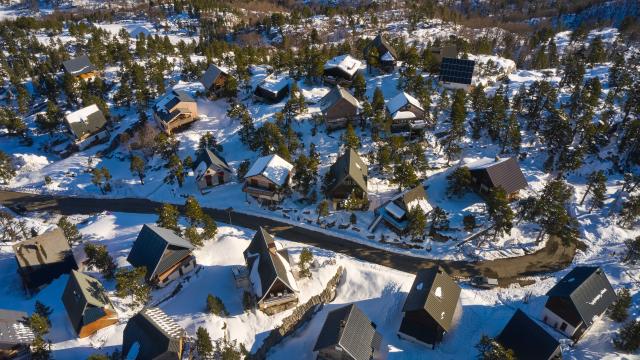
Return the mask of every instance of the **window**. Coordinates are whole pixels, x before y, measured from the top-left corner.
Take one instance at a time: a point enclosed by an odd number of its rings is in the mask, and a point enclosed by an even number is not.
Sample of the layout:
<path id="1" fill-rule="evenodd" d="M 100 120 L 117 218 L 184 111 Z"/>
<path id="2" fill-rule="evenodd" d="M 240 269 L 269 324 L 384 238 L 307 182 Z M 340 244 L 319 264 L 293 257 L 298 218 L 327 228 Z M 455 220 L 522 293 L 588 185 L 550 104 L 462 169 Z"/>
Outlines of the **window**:
<path id="1" fill-rule="evenodd" d="M 563 331 L 565 331 L 567 327 L 567 323 L 563 322 L 562 323 L 560 327 L 560 330 Z"/>

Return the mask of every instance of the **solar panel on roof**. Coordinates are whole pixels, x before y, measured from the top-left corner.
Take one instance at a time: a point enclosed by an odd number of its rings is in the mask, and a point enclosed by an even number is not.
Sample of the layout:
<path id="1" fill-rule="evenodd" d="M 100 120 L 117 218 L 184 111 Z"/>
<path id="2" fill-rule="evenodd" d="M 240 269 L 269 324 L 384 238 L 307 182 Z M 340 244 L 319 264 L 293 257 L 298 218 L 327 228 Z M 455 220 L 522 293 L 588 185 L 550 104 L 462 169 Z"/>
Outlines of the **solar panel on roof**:
<path id="1" fill-rule="evenodd" d="M 471 84 L 475 63 L 475 61 L 463 59 L 443 58 L 440 68 L 440 81 L 447 82 L 465 84 Z"/>

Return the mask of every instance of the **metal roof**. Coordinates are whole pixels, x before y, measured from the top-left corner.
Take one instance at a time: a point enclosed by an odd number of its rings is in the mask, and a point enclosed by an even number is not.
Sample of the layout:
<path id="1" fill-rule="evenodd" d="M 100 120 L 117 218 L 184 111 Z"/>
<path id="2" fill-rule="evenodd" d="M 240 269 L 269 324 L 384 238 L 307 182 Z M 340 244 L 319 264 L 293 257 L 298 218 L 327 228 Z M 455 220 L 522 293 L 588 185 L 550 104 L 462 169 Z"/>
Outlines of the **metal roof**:
<path id="1" fill-rule="evenodd" d="M 370 360 L 374 352 L 380 345 L 381 339 L 380 335 L 376 332 L 374 325 L 364 313 L 354 304 L 351 304 L 329 312 L 317 340 L 314 351 L 330 347 L 339 346 L 350 355 L 350 359 L 359 360 Z"/>
<path id="2" fill-rule="evenodd" d="M 560 354 L 560 346 L 559 342 L 538 324 L 518 308 L 512 317 L 503 329 L 496 339 L 496 341 L 505 347 L 512 350 L 518 360 L 546 360 L 550 359 L 556 355 Z"/>
<path id="3" fill-rule="evenodd" d="M 380 57 L 381 57 L 388 52 L 392 55 L 394 59 L 398 59 L 398 56 L 395 50 L 380 32 L 363 50 L 366 57 L 369 52 L 370 46 L 375 46 L 378 51 Z"/>
<path id="4" fill-rule="evenodd" d="M 492 187 L 502 187 L 508 195 L 509 194 L 528 187 L 528 184 L 522 172 L 518 163 L 514 157 L 512 157 L 505 159 L 498 159 L 492 162 L 483 161 L 470 164 L 467 167 L 469 168 L 472 175 L 482 172 L 486 173 L 488 177 Z"/>
<path id="5" fill-rule="evenodd" d="M 76 331 L 79 331 L 81 327 L 96 320 L 105 315 L 103 309 L 106 308 L 113 310 L 113 306 L 107 296 L 105 290 L 100 282 L 96 279 L 90 276 L 74 270 L 69 277 L 64 291 L 62 296 L 62 300 L 68 315 Z"/>
<path id="6" fill-rule="evenodd" d="M 83 55 L 63 62 L 63 66 L 66 72 L 76 76 L 95 71 L 97 69 L 90 61 L 87 55 Z"/>
<path id="7" fill-rule="evenodd" d="M 23 268 L 64 262 L 71 252 L 71 248 L 61 228 L 56 228 L 40 235 L 13 245 L 13 249 L 19 266 Z"/>
<path id="8" fill-rule="evenodd" d="M 258 261 L 258 274 L 261 282 L 260 287 L 262 290 L 259 296 L 261 299 L 268 294 L 268 290 L 275 281 L 279 280 L 293 292 L 295 292 L 297 288 L 296 284 L 292 283 L 293 277 L 286 273 L 290 271 L 284 263 L 282 258 L 276 254 L 276 245 L 272 236 L 264 228 L 260 227 L 243 253 L 245 259 L 248 265 L 249 269 L 253 268 L 254 261 Z"/>
<path id="9" fill-rule="evenodd" d="M 417 273 L 407 298 L 403 307 L 403 312 L 422 310 L 424 309 L 447 333 L 451 327 L 453 318 L 460 295 L 461 289 L 449 275 L 441 267 L 437 266 L 429 269 L 420 269 Z"/>
<path id="10" fill-rule="evenodd" d="M 211 87 L 220 75 L 228 75 L 228 72 L 222 68 L 214 64 L 210 64 L 207 70 L 205 71 L 200 79 L 200 81 L 206 89 L 210 89 Z"/>
<path id="11" fill-rule="evenodd" d="M 475 61 L 471 60 L 463 59 L 450 58 L 444 57 L 440 66 L 440 81 L 454 83 L 471 85 L 475 65 Z"/>
<path id="12" fill-rule="evenodd" d="M 366 194 L 367 190 L 367 184 L 368 170 L 367 166 L 354 149 L 349 148 L 337 159 L 335 163 L 331 165 L 330 170 L 333 173 L 334 179 L 333 185 L 329 187 L 329 193 L 330 193 L 343 183 L 347 178 L 351 178 Z"/>
<path id="13" fill-rule="evenodd" d="M 106 126 L 107 121 L 104 115 L 97 105 L 94 104 L 69 114 L 65 117 L 70 130 L 77 139 L 81 138 L 87 134 L 93 134 L 102 130 Z"/>
<path id="14" fill-rule="evenodd" d="M 617 298 L 615 293 L 603 270 L 599 267 L 577 266 L 565 276 L 551 289 L 547 293 L 548 298 L 557 297 L 569 299 L 574 306 L 583 322 L 588 326 L 592 324 L 595 318 L 603 313 Z"/>
<path id="15" fill-rule="evenodd" d="M 220 156 L 215 152 L 208 149 L 204 149 L 206 150 L 200 152 L 197 163 L 195 164 L 199 164 L 203 161 L 206 163 L 207 167 L 211 166 L 212 164 L 222 168 L 230 172 L 231 172 L 231 169 L 224 158 Z"/>
<path id="16" fill-rule="evenodd" d="M 335 105 L 339 100 L 343 99 L 347 101 L 351 105 L 355 108 L 359 109 L 360 107 L 359 101 L 347 90 L 340 86 L 336 86 L 320 100 L 321 107 L 323 112 Z"/>
<path id="17" fill-rule="evenodd" d="M 22 344 L 24 345 L 29 344 L 33 341 L 35 337 L 31 329 L 22 322 L 29 315 L 25 312 L 1 309 L 0 310 L 0 344 L 6 344 L 13 345 Z"/>
<path id="18" fill-rule="evenodd" d="M 157 274 L 161 273 L 185 257 L 189 255 L 194 248 L 192 244 L 177 235 L 171 230 L 151 224 L 144 224 L 128 256 L 127 261 L 135 267 L 143 266 L 147 268 L 147 279 L 151 279 Z"/>
<path id="19" fill-rule="evenodd" d="M 136 348 L 137 355 L 135 359 L 140 360 L 164 358 L 179 358 L 182 339 L 185 335 L 185 331 L 159 308 L 145 308 L 129 320 L 123 332 L 123 354 L 125 358 L 129 359 L 131 348 Z M 138 343 L 137 348 L 134 345 Z"/>

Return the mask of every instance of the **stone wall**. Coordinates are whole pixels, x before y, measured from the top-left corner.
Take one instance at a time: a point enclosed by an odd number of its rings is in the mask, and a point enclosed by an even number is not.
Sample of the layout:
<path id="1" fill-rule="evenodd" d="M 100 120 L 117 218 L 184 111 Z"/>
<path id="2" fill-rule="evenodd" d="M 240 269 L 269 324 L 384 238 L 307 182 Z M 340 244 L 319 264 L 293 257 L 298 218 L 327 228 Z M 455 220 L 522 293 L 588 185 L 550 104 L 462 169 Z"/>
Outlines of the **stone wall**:
<path id="1" fill-rule="evenodd" d="M 281 342 L 289 335 L 296 331 L 304 324 L 313 317 L 313 315 L 322 309 L 323 305 L 334 300 L 336 295 L 336 291 L 342 276 L 344 269 L 340 266 L 333 277 L 329 281 L 322 292 L 312 297 L 305 303 L 296 307 L 290 315 L 284 319 L 279 327 L 271 331 L 262 344 L 254 353 L 249 355 L 249 359 L 261 360 L 266 359 L 269 350 Z"/>

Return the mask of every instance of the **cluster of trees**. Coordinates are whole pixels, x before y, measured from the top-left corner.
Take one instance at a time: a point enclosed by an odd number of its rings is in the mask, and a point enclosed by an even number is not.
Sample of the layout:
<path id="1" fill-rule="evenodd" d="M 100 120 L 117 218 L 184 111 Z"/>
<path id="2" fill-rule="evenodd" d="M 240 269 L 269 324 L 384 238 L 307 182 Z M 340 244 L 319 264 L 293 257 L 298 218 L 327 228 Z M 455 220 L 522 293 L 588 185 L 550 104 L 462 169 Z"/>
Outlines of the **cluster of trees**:
<path id="1" fill-rule="evenodd" d="M 35 337 L 31 344 L 32 358 L 38 360 L 46 360 L 51 359 L 51 342 L 44 339 L 44 337 L 50 330 L 51 325 L 50 316 L 53 312 L 53 310 L 39 301 L 36 300 L 34 312 L 24 321 L 31 329 Z"/>
<path id="2" fill-rule="evenodd" d="M 217 225 L 211 216 L 205 213 L 195 197 L 191 196 L 186 199 L 184 206 L 184 215 L 187 220 L 188 224 L 184 232 L 179 225 L 179 219 L 180 213 L 176 206 L 165 204 L 159 209 L 159 214 L 156 224 L 161 227 L 173 230 L 178 235 L 184 235 L 186 239 L 190 241 L 195 247 L 201 247 L 206 241 L 214 238 L 217 233 Z"/>
<path id="3" fill-rule="evenodd" d="M 33 235 L 34 231 L 28 229 L 26 221 L 21 219 L 17 219 L 10 213 L 4 210 L 0 210 L 0 242 L 14 242 L 21 241 L 28 238 Z"/>
<path id="4" fill-rule="evenodd" d="M 214 359 L 235 360 L 240 360 L 246 357 L 249 353 L 243 344 L 238 345 L 235 340 L 231 341 L 228 338 L 225 331 L 225 336 L 215 340 L 212 340 L 211 336 L 206 328 L 199 327 L 196 332 L 196 337 L 194 345 L 195 351 L 195 358 L 202 360 Z M 223 325 L 223 330 L 226 330 L 226 324 Z"/>

